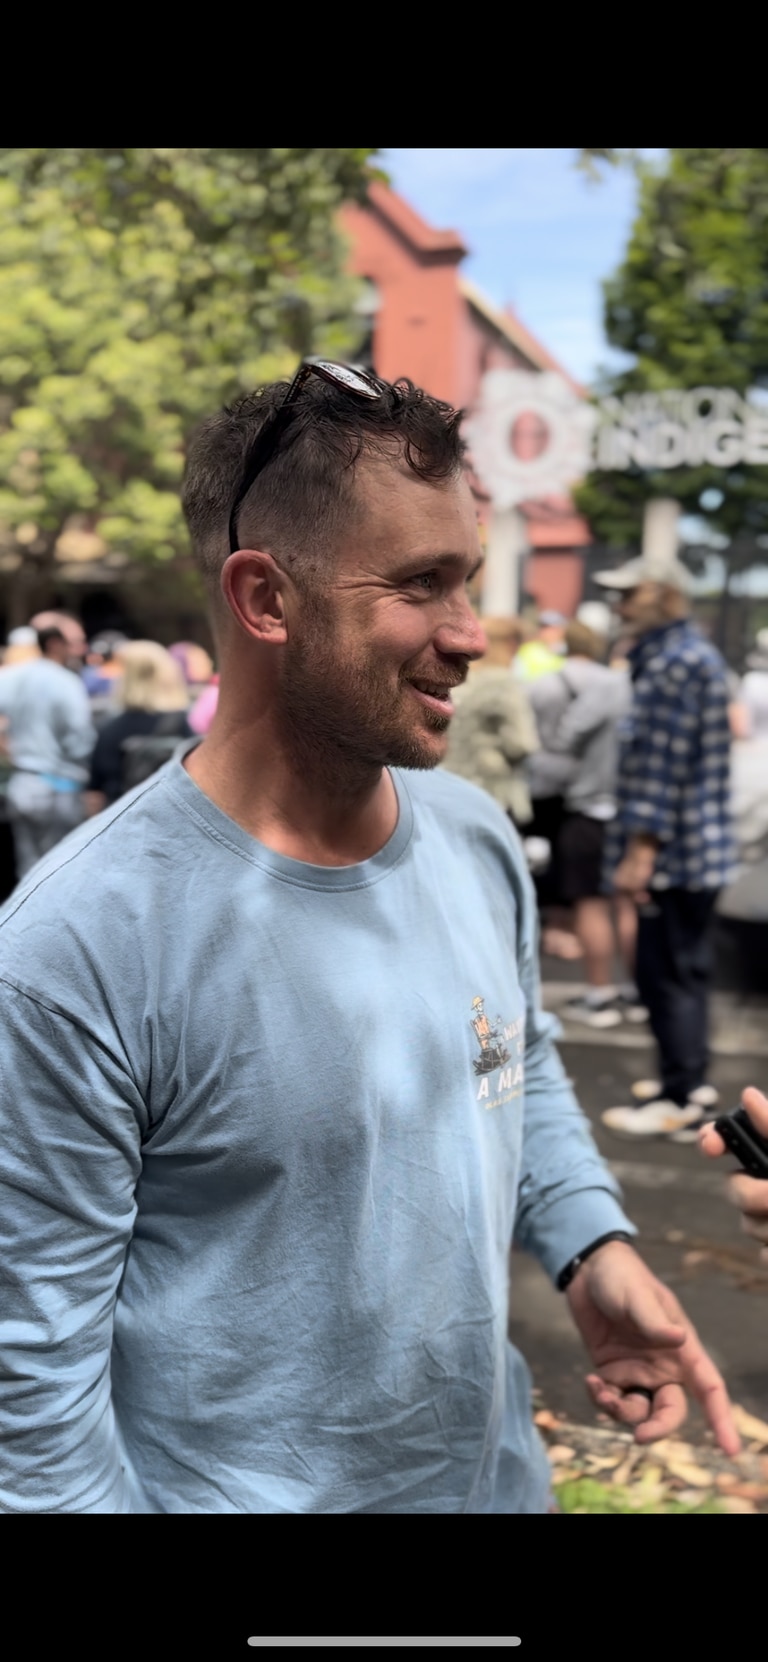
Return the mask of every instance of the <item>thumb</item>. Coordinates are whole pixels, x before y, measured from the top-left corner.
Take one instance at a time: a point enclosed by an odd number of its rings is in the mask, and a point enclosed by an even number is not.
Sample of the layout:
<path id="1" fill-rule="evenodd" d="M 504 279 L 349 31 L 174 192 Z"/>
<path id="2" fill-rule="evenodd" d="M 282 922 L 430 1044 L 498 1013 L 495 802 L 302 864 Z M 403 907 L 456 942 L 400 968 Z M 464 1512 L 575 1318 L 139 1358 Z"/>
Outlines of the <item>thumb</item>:
<path id="1" fill-rule="evenodd" d="M 653 1290 L 646 1287 L 632 1291 L 627 1302 L 627 1314 L 641 1337 L 650 1345 L 672 1348 L 683 1346 L 687 1338 L 684 1326 L 680 1323 L 670 1321 L 657 1295 Z"/>

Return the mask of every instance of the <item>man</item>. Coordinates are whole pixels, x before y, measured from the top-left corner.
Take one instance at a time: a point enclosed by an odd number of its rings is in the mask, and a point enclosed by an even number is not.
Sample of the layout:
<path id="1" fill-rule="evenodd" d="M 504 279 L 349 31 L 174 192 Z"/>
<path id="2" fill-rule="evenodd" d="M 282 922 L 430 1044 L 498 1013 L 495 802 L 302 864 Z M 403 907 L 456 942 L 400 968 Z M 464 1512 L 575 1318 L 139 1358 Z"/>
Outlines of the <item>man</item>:
<path id="1" fill-rule="evenodd" d="M 88 646 L 87 640 L 81 623 L 69 613 L 57 611 L 46 611 L 36 614 L 31 620 L 31 626 L 37 630 L 52 628 L 59 630 L 66 640 L 69 649 L 68 666 L 74 671 L 81 671 L 85 662 Z"/>
<path id="2" fill-rule="evenodd" d="M 730 1201 L 740 1209 L 742 1216 L 742 1228 L 745 1233 L 761 1243 L 760 1257 L 763 1262 L 768 1262 L 768 1181 L 737 1172 L 728 1179 L 726 1192 Z M 756 1132 L 763 1138 L 768 1139 L 768 1097 L 755 1087 L 749 1087 L 743 1092 L 742 1103 Z M 705 1125 L 698 1133 L 699 1148 L 709 1158 L 717 1158 L 728 1152 L 723 1141 L 713 1126 Z"/>
<path id="3" fill-rule="evenodd" d="M 609 836 L 607 859 L 615 890 L 635 897 L 639 912 L 636 975 L 641 1001 L 647 1008 L 660 1059 L 660 1080 L 638 1083 L 635 1094 L 648 1100 L 610 1109 L 601 1116 L 608 1129 L 628 1137 L 656 1136 L 695 1141 L 697 1126 L 718 1097 L 706 1080 L 709 1059 L 707 1030 L 711 924 L 718 893 L 734 876 L 734 847 L 730 815 L 730 766 L 729 693 L 726 667 L 718 651 L 700 635 L 689 619 L 689 573 L 676 557 L 659 564 L 643 556 L 614 571 L 599 572 L 593 580 L 617 594 L 619 617 L 636 639 L 629 653 L 633 693 L 631 712 L 623 728 L 619 766 L 618 811 Z"/>
<path id="4" fill-rule="evenodd" d="M 71 671 L 72 653 L 63 633 L 58 627 L 46 627 L 36 632 L 41 657 L 6 669 L 0 677 L 0 715 L 7 725 L 7 744 L 13 770 L 7 788 L 7 804 L 14 840 L 17 879 L 23 878 L 36 862 L 84 819 L 83 791 L 88 777 L 87 765 L 95 740 L 87 695 L 78 677 Z"/>
<path id="5" fill-rule="evenodd" d="M 560 1279 L 592 1358 L 592 1399 L 648 1442 L 682 1423 L 687 1388 L 699 1398 L 723 1449 L 739 1447 L 723 1384 L 676 1301 L 635 1254 L 612 1176 L 597 1156 L 538 1007 L 532 896 L 516 834 L 486 794 L 441 769 L 455 688 L 485 645 L 466 592 L 480 561 L 475 508 L 462 472 L 458 414 L 409 386 L 374 382 L 342 366 L 316 364 L 209 420 L 191 447 L 183 498 L 194 547 L 211 592 L 221 683 L 211 734 L 86 828 L 4 912 L 0 924 L 5 1278 L 0 1320 L 6 1434 L 0 1500 L 13 1510 L 182 1513 L 540 1513 L 550 1506 L 547 1465 L 530 1419 L 530 1377 L 506 1341 L 509 1249 L 513 1236 Z M 477 1031 L 480 998 L 490 1031 Z"/>

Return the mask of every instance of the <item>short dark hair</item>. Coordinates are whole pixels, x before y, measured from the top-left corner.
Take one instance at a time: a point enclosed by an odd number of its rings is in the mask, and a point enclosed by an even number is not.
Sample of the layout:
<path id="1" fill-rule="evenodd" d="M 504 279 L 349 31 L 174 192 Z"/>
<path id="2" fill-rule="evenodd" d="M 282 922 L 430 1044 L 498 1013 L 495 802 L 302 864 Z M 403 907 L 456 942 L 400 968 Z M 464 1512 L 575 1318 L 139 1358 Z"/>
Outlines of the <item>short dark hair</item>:
<path id="1" fill-rule="evenodd" d="M 243 500 L 238 518 L 242 542 L 270 552 L 299 583 L 327 570 L 333 541 L 350 516 L 355 465 L 363 454 L 401 457 L 417 476 L 437 483 L 460 475 L 464 452 L 460 429 L 463 412 L 433 397 L 406 380 L 381 384 L 381 400 L 362 399 L 312 376 L 299 395 L 292 418 L 274 454 Z M 218 595 L 220 571 L 229 553 L 229 517 L 252 445 L 264 422 L 285 395 L 290 383 L 277 381 L 243 397 L 205 421 L 190 440 L 181 498 L 196 560 L 210 589 Z"/>
<path id="2" fill-rule="evenodd" d="M 56 641 L 63 642 L 66 646 L 66 638 L 62 631 L 56 627 L 51 626 L 37 631 L 37 639 L 39 648 L 42 654 L 46 655 L 48 647 L 52 642 Z"/>

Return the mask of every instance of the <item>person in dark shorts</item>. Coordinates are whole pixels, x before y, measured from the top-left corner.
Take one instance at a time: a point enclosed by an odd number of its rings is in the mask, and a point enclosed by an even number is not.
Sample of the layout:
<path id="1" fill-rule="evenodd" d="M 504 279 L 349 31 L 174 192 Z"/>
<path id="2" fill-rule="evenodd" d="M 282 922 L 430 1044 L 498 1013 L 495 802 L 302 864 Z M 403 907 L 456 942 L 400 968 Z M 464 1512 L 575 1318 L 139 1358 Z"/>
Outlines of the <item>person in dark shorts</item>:
<path id="1" fill-rule="evenodd" d="M 573 908 L 574 928 L 583 953 L 586 989 L 565 1003 L 562 1014 L 596 1028 L 618 1025 L 622 1019 L 643 1020 L 646 1016 L 631 978 L 633 957 L 633 909 L 627 906 L 616 916 L 614 903 L 603 893 L 603 851 L 606 827 L 616 812 L 617 722 L 630 701 L 628 676 L 601 663 L 605 645 L 599 636 L 584 624 L 574 620 L 566 630 L 567 659 L 558 674 L 541 679 L 531 691 L 541 739 L 547 750 L 542 764 L 554 773 L 559 763 L 563 771 L 562 809 L 554 843 L 554 863 L 559 900 Z M 618 988 L 613 979 L 617 934 L 629 979 Z"/>

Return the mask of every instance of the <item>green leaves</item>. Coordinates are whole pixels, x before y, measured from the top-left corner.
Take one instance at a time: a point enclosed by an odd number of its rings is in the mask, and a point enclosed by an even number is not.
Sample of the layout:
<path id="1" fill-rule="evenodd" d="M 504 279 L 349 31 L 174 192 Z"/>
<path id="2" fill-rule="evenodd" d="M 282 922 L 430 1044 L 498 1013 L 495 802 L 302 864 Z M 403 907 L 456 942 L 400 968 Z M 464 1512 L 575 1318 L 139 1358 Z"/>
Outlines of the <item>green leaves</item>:
<path id="1" fill-rule="evenodd" d="M 336 211 L 344 199 L 364 194 L 374 150 L 224 149 L 4 149 L 0 151 L 0 520 L 6 529 L 36 523 L 52 545 L 73 515 L 81 515 L 106 543 L 135 559 L 169 562 L 186 542 L 176 491 L 182 471 L 184 436 L 201 416 L 262 380 L 289 374 L 299 355 L 311 351 L 337 356 L 354 352 L 360 327 L 353 311 L 359 286 L 344 274 L 344 249 L 335 226 Z"/>

